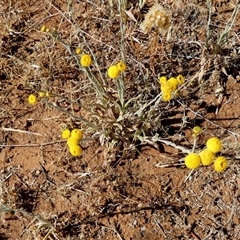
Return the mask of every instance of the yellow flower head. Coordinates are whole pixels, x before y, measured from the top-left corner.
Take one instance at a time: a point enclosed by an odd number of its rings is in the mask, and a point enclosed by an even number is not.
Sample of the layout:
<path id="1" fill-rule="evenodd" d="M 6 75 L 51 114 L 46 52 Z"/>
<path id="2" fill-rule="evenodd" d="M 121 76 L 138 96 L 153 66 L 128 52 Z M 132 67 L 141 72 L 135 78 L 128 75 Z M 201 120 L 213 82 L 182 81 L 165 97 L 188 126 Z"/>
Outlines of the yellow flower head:
<path id="1" fill-rule="evenodd" d="M 159 83 L 162 84 L 166 82 L 167 82 L 167 77 L 165 76 L 163 76 L 159 78 Z"/>
<path id="2" fill-rule="evenodd" d="M 46 93 L 46 97 L 49 97 L 47 98 L 51 97 L 51 93 L 47 92 Z"/>
<path id="3" fill-rule="evenodd" d="M 80 140 L 78 141 L 82 140 L 83 136 L 83 131 L 80 129 L 73 129 L 71 132 L 71 137 Z"/>
<path id="4" fill-rule="evenodd" d="M 120 72 L 119 68 L 115 65 L 113 65 L 109 67 L 107 72 L 109 77 L 113 79 L 117 78 L 119 76 Z"/>
<path id="5" fill-rule="evenodd" d="M 71 133 L 69 129 L 64 129 L 62 132 L 61 137 L 64 139 L 68 139 L 71 135 Z"/>
<path id="6" fill-rule="evenodd" d="M 206 150 L 202 150 L 199 154 L 199 157 L 200 155 L 202 165 L 207 166 L 213 163 L 215 156 L 215 154 L 211 151 L 208 149 L 204 149 Z"/>
<path id="7" fill-rule="evenodd" d="M 92 60 L 91 56 L 87 54 L 83 54 L 80 59 L 80 64 L 84 67 L 89 67 L 91 65 L 92 61 Z"/>
<path id="8" fill-rule="evenodd" d="M 194 169 L 200 166 L 201 162 L 201 159 L 199 155 L 195 153 L 189 153 L 185 158 L 185 163 L 186 167 L 190 169 Z"/>
<path id="9" fill-rule="evenodd" d="M 193 136 L 194 137 L 195 137 L 199 135 L 201 133 L 202 129 L 200 126 L 195 126 L 195 128 L 194 126 L 192 130 Z"/>
<path id="10" fill-rule="evenodd" d="M 70 146 L 69 151 L 70 152 L 72 156 L 77 157 L 82 155 L 82 150 L 81 146 L 77 145 L 72 145 L 74 146 Z"/>
<path id="11" fill-rule="evenodd" d="M 57 38 L 57 37 L 59 34 L 58 30 L 54 27 L 55 28 L 52 28 L 50 32 L 52 36 L 52 37 Z"/>
<path id="12" fill-rule="evenodd" d="M 127 70 L 126 69 L 126 64 L 124 62 L 120 61 L 117 65 L 118 68 L 120 72 Z"/>
<path id="13" fill-rule="evenodd" d="M 70 136 L 67 140 L 67 144 L 69 147 L 79 145 L 79 139 L 74 138 Z"/>
<path id="14" fill-rule="evenodd" d="M 175 91 L 177 88 L 179 84 L 178 80 L 176 78 L 172 77 L 168 80 L 168 82 L 172 87 L 172 91 Z"/>
<path id="15" fill-rule="evenodd" d="M 181 75 L 178 75 L 176 78 L 177 80 L 180 85 L 184 83 L 185 82 L 185 78 Z"/>
<path id="16" fill-rule="evenodd" d="M 224 171 L 227 167 L 228 165 L 228 163 L 225 157 L 221 156 L 217 158 L 216 159 L 214 162 L 214 167 L 215 171 L 220 172 Z"/>
<path id="17" fill-rule="evenodd" d="M 178 89 L 174 91 L 174 96 L 176 97 L 180 96 L 180 92 L 181 93 L 179 89 Z"/>
<path id="18" fill-rule="evenodd" d="M 28 99 L 27 99 L 29 104 L 33 105 L 36 104 L 37 100 L 37 99 L 36 95 L 32 94 L 31 93 L 28 97 Z"/>
<path id="19" fill-rule="evenodd" d="M 162 98 L 164 99 L 162 100 L 167 102 L 171 100 L 171 97 L 172 99 L 171 93 L 167 92 L 164 92 Z"/>
<path id="20" fill-rule="evenodd" d="M 167 81 L 167 82 L 162 83 L 160 88 L 163 93 L 171 93 L 173 90 L 173 88 L 171 84 Z"/>
<path id="21" fill-rule="evenodd" d="M 46 32 L 47 27 L 44 25 L 43 25 L 40 30 L 42 32 Z"/>
<path id="22" fill-rule="evenodd" d="M 38 91 L 38 95 L 41 99 L 42 98 L 46 97 L 46 93 L 42 91 L 40 91 L 39 93 Z"/>
<path id="23" fill-rule="evenodd" d="M 220 139 L 216 137 L 213 137 L 209 139 L 208 140 L 206 144 L 207 149 L 208 149 L 214 153 L 216 153 L 220 152 L 222 147 L 222 143 Z"/>
<path id="24" fill-rule="evenodd" d="M 81 54 L 82 51 L 81 48 L 77 47 L 79 48 L 76 48 L 75 52 L 77 53 L 75 54 Z"/>

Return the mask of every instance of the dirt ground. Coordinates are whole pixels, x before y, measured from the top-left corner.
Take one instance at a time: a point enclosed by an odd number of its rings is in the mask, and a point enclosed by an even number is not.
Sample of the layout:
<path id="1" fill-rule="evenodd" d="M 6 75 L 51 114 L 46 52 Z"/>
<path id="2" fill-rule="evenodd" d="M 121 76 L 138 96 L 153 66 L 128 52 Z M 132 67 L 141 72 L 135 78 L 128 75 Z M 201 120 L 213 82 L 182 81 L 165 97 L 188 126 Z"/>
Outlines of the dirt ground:
<path id="1" fill-rule="evenodd" d="M 240 239 L 240 171 L 239 167 L 240 153 L 240 38 L 240 26 L 239 3 L 235 0 L 190 1 L 186 0 L 170 1 L 157 1 L 171 14 L 171 25 L 165 34 L 154 28 L 144 33 L 140 26 L 155 1 L 71 1 L 57 0 L 33 1 L 3 0 L 0 4 L 0 193 L 0 239 L 70 239 L 106 239 L 133 240 L 146 239 L 234 240 Z M 180 97 L 167 102 L 159 101 L 156 108 L 145 108 L 149 117 L 132 122 L 132 115 L 121 122 L 123 130 L 117 132 L 119 139 L 114 141 L 113 133 L 103 135 L 108 128 L 115 131 L 105 113 L 100 112 L 94 91 L 86 76 L 76 63 L 75 58 L 59 40 L 57 35 L 74 50 L 79 47 L 94 56 L 99 65 L 90 67 L 93 73 L 106 73 L 107 67 L 121 59 L 125 55 L 127 66 L 125 74 L 126 100 L 133 99 L 129 109 L 149 103 L 160 94 L 158 78 L 163 75 L 169 77 L 181 74 L 186 78 Z M 193 144 L 191 128 L 199 124 L 203 130 L 197 141 L 196 151 L 203 149 L 207 139 L 212 136 L 218 136 L 223 142 L 222 154 L 229 160 L 229 167 L 222 173 L 215 172 L 212 166 L 200 167 L 193 171 L 186 168 L 182 162 L 187 151 L 191 151 Z M 80 157 L 71 157 L 65 141 L 61 137 L 61 131 L 65 126 L 83 128 L 84 138 L 81 144 L 84 154 Z M 94 131 L 81 120 L 82 116 L 91 121 L 97 121 L 85 106 L 95 106 L 94 110 L 101 116 L 98 130 Z M 33 105 L 27 103 L 28 94 L 37 94 L 40 90 L 51 92 L 50 97 Z M 114 100 L 116 95 L 114 82 L 108 79 L 107 88 Z M 138 129 L 144 129 L 143 141 L 135 139 Z M 52 35 L 40 31 L 43 24 L 49 27 Z"/>

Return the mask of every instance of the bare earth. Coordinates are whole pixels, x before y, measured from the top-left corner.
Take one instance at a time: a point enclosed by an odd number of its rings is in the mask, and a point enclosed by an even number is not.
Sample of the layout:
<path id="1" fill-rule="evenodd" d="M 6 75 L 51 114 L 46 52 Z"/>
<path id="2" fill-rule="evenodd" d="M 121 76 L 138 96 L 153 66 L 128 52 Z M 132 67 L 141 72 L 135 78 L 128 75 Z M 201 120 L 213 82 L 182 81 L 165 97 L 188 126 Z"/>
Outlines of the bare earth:
<path id="1" fill-rule="evenodd" d="M 147 1 L 140 7 L 141 1 L 130 1 L 124 5 L 123 18 L 119 14 L 119 1 L 60 1 L 5 0 L 0 2 L 0 171 L 0 240 L 33 239 L 75 239 L 174 240 L 181 239 L 200 240 L 240 240 L 240 170 L 239 166 L 240 154 L 240 38 L 240 14 L 237 14 L 234 22 L 220 47 L 217 42 L 237 6 L 235 0 L 212 0 L 210 25 L 208 3 L 199 0 L 157 1 L 172 13 L 171 26 L 166 37 L 153 28 L 149 33 L 143 33 L 139 27 L 149 9 L 154 5 L 154 1 Z M 41 26 L 45 25 L 56 30 L 61 37 L 73 50 L 79 46 L 90 54 L 89 46 L 99 65 L 99 71 L 105 74 L 107 67 L 121 59 L 121 18 L 124 29 L 124 41 L 127 69 L 125 76 L 128 97 L 135 97 L 144 93 L 144 101 L 152 101 L 160 92 L 158 77 L 164 75 L 169 77 L 181 74 L 186 77 L 186 83 L 182 88 L 180 97 L 169 102 L 160 102 L 155 117 L 149 120 L 150 127 L 146 129 L 147 134 L 152 137 L 157 134 L 165 141 L 136 141 L 132 138 L 110 147 L 111 143 L 104 143 L 78 119 L 66 113 L 79 117 L 85 116 L 90 119 L 85 106 L 93 104 L 94 96 L 91 85 L 83 72 L 79 70 L 73 57 L 60 42 L 49 35 L 40 31 Z M 185 155 L 176 145 L 191 151 L 193 143 L 191 128 L 196 125 L 200 125 L 204 129 L 197 142 L 196 150 L 202 149 L 207 139 L 212 136 L 218 136 L 223 142 L 222 154 L 229 159 L 229 167 L 222 173 L 215 172 L 212 166 L 199 168 L 191 173 L 182 163 Z M 85 136 L 81 144 L 83 148 L 83 157 L 72 157 L 68 151 L 65 140 L 61 139 L 61 131 L 65 126 L 83 128 Z M 48 91 L 53 95 L 46 101 L 41 101 L 32 106 L 27 103 L 27 95 L 41 91 Z M 116 94 L 114 82 L 110 82 L 108 87 L 114 98 Z M 133 123 L 125 121 L 123 126 L 127 129 Z M 66 111 L 61 111 L 51 105 L 55 105 Z M 97 72 L 96 67 L 91 70 Z M 135 124 L 137 128 L 142 124 Z"/>

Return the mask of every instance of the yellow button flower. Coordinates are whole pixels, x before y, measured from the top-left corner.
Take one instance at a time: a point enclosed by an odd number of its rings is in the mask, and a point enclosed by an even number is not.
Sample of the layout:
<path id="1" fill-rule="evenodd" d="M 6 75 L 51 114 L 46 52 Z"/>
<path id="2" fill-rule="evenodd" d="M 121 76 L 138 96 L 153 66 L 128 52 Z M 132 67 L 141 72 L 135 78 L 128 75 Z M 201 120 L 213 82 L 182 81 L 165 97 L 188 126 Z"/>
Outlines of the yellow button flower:
<path id="1" fill-rule="evenodd" d="M 159 78 L 159 83 L 162 84 L 166 82 L 167 82 L 167 77 L 165 76 L 163 76 Z"/>
<path id="2" fill-rule="evenodd" d="M 207 148 L 214 153 L 216 153 L 220 152 L 222 147 L 222 143 L 220 139 L 216 137 L 213 137 L 209 139 L 208 140 L 206 144 Z"/>
<path id="3" fill-rule="evenodd" d="M 64 139 L 68 139 L 71 135 L 71 131 L 68 129 L 64 129 L 62 132 L 61 137 Z"/>
<path id="4" fill-rule="evenodd" d="M 40 30 L 42 32 L 46 32 L 47 27 L 44 25 L 43 25 Z"/>
<path id="5" fill-rule="evenodd" d="M 79 139 L 71 137 L 70 136 L 67 140 L 67 144 L 69 147 L 79 145 Z"/>
<path id="6" fill-rule="evenodd" d="M 217 158 L 216 159 L 214 162 L 214 167 L 215 171 L 220 172 L 224 171 L 227 167 L 228 165 L 228 163 L 225 157 L 221 156 Z"/>
<path id="7" fill-rule="evenodd" d="M 37 100 L 37 99 L 36 95 L 32 94 L 31 93 L 28 97 L 28 103 L 32 105 L 36 104 Z"/>
<path id="8" fill-rule="evenodd" d="M 194 169 L 200 166 L 201 162 L 201 159 L 199 155 L 195 153 L 189 153 L 185 158 L 185 163 L 186 167 L 190 169 Z"/>
<path id="9" fill-rule="evenodd" d="M 109 67 L 107 72 L 109 77 L 113 79 L 117 78 L 119 76 L 120 72 L 119 68 L 115 65 L 113 65 Z"/>
<path id="10" fill-rule="evenodd" d="M 89 67 L 91 65 L 92 61 L 92 60 L 91 56 L 87 54 L 83 54 L 80 59 L 80 64 L 84 67 Z"/>
<path id="11" fill-rule="evenodd" d="M 79 48 L 76 48 L 75 52 L 77 53 L 75 54 L 81 54 L 82 51 L 81 48 L 77 47 Z"/>
<path id="12" fill-rule="evenodd" d="M 39 93 L 38 91 L 38 95 L 41 99 L 42 98 L 46 97 L 46 93 L 42 91 L 40 91 Z"/>
<path id="13" fill-rule="evenodd" d="M 80 129 L 73 129 L 71 132 L 71 137 L 80 140 L 78 141 L 82 140 L 83 136 L 83 131 Z"/>
<path id="14" fill-rule="evenodd" d="M 202 165 L 207 166 L 213 163 L 215 156 L 215 154 L 211 151 L 208 149 L 204 149 L 206 150 L 202 150 L 199 154 L 199 157 L 200 155 Z"/>
<path id="15" fill-rule="evenodd" d="M 201 133 L 202 129 L 200 126 L 197 126 L 193 127 L 192 131 L 193 135 L 191 136 L 195 137 L 199 135 Z"/>
<path id="16" fill-rule="evenodd" d="M 179 97 L 181 92 L 180 91 L 179 89 L 178 89 L 174 91 L 174 95 L 175 97 Z"/>
<path id="17" fill-rule="evenodd" d="M 173 77 L 171 77 L 168 81 L 168 82 L 172 87 L 172 91 L 175 91 L 177 88 L 179 84 L 177 79 Z"/>
<path id="18" fill-rule="evenodd" d="M 70 146 L 69 151 L 70 152 L 72 156 L 77 157 L 82 155 L 82 150 L 81 146 L 77 145 L 72 145 L 74 146 Z"/>
<path id="19" fill-rule="evenodd" d="M 185 78 L 181 75 L 178 75 L 176 78 L 177 80 L 180 85 L 184 83 L 185 82 Z"/>
<path id="20" fill-rule="evenodd" d="M 117 65 L 118 68 L 120 72 L 127 70 L 126 69 L 126 64 L 124 62 L 120 61 Z"/>
<path id="21" fill-rule="evenodd" d="M 160 88 L 162 92 L 167 93 L 171 93 L 173 90 L 173 88 L 171 84 L 167 81 L 168 82 L 164 82 L 162 83 Z"/>
<path id="22" fill-rule="evenodd" d="M 162 97 L 163 101 L 167 101 L 166 102 L 170 101 L 172 97 L 171 95 L 172 94 L 168 92 L 164 92 Z"/>

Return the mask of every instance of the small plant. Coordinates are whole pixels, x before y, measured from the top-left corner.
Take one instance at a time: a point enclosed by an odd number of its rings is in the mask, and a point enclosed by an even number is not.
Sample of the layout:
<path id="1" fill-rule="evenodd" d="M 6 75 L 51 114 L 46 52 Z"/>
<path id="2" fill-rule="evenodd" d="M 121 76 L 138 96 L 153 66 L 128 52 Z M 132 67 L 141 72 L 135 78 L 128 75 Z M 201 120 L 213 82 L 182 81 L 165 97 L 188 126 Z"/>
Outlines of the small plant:
<path id="1" fill-rule="evenodd" d="M 151 119 L 151 113 L 155 113 L 154 109 L 157 109 L 157 101 L 161 100 L 158 96 L 149 103 L 143 105 L 139 105 L 136 99 L 145 98 L 141 93 L 136 96 L 127 96 L 125 82 L 126 84 L 125 75 L 127 65 L 124 57 L 116 63 L 107 67 L 107 75 L 101 72 L 95 56 L 89 47 L 90 54 L 81 54 L 81 52 L 86 50 L 75 49 L 73 52 L 69 45 L 65 43 L 58 32 L 52 29 L 48 32 L 44 31 L 62 44 L 76 61 L 80 71 L 84 73 L 90 83 L 92 88 L 91 90 L 95 96 L 91 103 L 85 106 L 81 104 L 81 107 L 86 111 L 86 116 L 76 116 L 48 101 L 47 104 L 67 114 L 83 123 L 87 129 L 88 134 L 93 134 L 99 136 L 100 142 L 102 145 L 109 142 L 112 147 L 120 143 L 143 140 L 142 136 L 145 136 L 150 127 L 148 123 L 155 124 Z M 108 77 L 117 81 L 109 82 Z M 174 84 L 171 79 L 168 83 L 172 86 Z M 68 142 L 76 140 L 70 140 L 72 136 L 67 140 Z M 177 85 L 180 84 L 177 79 Z M 147 112 L 146 109 L 152 109 Z M 88 68 L 91 64 L 92 68 Z M 73 153 L 78 155 L 81 153 Z M 111 94 L 113 90 L 115 93 Z"/>

